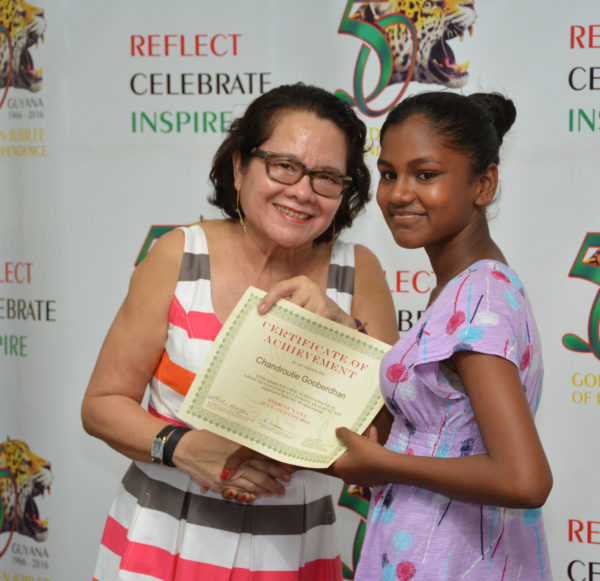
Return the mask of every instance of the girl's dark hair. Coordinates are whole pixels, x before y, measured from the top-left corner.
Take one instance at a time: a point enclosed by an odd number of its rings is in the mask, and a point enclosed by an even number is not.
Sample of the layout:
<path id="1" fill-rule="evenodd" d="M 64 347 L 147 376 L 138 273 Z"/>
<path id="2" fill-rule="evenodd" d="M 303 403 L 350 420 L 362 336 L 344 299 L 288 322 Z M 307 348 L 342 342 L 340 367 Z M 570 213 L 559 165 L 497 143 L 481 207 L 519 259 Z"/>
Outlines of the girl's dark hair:
<path id="1" fill-rule="evenodd" d="M 332 226 L 315 240 L 316 244 L 331 240 L 335 231 L 336 235 L 352 223 L 369 199 L 370 175 L 363 158 L 365 149 L 366 129 L 365 125 L 357 116 L 350 106 L 331 93 L 318 87 L 300 83 L 277 87 L 261 95 L 249 105 L 243 116 L 233 121 L 228 131 L 227 136 L 215 154 L 210 174 L 210 180 L 214 187 L 214 195 L 208 200 L 231 218 L 238 220 L 232 158 L 234 151 L 239 150 L 244 164 L 249 161 L 251 149 L 259 146 L 271 136 L 278 118 L 282 113 L 295 111 L 312 113 L 321 118 L 332 122 L 345 134 L 347 145 L 346 173 L 352 177 L 352 184 L 343 196 L 341 204 L 334 218 Z"/>
<path id="2" fill-rule="evenodd" d="M 475 174 L 481 173 L 492 163 L 499 164 L 499 149 L 504 136 L 516 119 L 516 110 L 512 101 L 497 93 L 475 93 L 469 96 L 443 91 L 434 91 L 417 94 L 401 101 L 388 115 L 380 131 L 380 141 L 389 128 L 402 122 L 413 115 L 422 115 L 435 130 L 442 134 L 448 146 L 467 154 L 471 160 L 472 169 Z"/>

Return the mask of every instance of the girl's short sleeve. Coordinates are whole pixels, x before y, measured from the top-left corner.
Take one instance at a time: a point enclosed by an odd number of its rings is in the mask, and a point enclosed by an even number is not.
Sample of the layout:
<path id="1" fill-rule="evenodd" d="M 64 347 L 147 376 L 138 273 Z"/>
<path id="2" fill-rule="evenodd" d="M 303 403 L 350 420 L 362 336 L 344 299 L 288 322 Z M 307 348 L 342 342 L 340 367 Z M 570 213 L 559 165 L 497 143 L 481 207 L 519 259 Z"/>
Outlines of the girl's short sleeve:
<path id="1" fill-rule="evenodd" d="M 430 308 L 417 335 L 418 347 L 414 361 L 415 372 L 428 387 L 442 397 L 458 397 L 456 389 L 440 372 L 439 363 L 449 358 L 458 351 L 471 351 L 499 356 L 509 360 L 523 371 L 529 364 L 533 355 L 535 329 L 528 300 L 520 280 L 509 267 L 494 261 L 478 262 L 451 281 L 445 288 Z"/>

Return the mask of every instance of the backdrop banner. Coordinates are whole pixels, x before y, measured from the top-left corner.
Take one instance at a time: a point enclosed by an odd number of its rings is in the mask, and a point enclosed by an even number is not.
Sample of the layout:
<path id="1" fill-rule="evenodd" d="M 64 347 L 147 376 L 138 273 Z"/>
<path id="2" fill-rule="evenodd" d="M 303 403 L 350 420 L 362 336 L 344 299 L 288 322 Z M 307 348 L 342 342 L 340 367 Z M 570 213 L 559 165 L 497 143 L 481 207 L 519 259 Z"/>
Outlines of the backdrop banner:
<path id="1" fill-rule="evenodd" d="M 58 581 L 90 579 L 108 507 L 128 460 L 82 431 L 79 405 L 104 336 L 124 296 L 131 272 L 154 238 L 174 226 L 221 215 L 207 200 L 210 161 L 231 121 L 258 95 L 281 84 L 302 81 L 319 85 L 351 103 L 368 127 L 370 168 L 375 172 L 380 127 L 389 108 L 408 95 L 427 90 L 498 91 L 514 99 L 518 112 L 516 124 L 506 137 L 500 169 L 502 195 L 492 211 L 492 233 L 526 285 L 536 313 L 543 342 L 546 376 L 537 424 L 554 472 L 554 488 L 544 510 L 554 578 L 578 581 L 600 579 L 600 503 L 595 489 L 598 415 L 600 411 L 600 224 L 598 212 L 598 142 L 600 134 L 600 5 L 597 0 L 571 0 L 566 13 L 543 0 L 348 1 L 344 0 L 119 0 L 0 0 L 0 581 Z M 397 308 L 399 331 L 406 332 L 422 312 L 435 280 L 424 252 L 397 248 L 374 200 L 343 238 L 369 246 L 380 257 Z M 345 578 L 352 580 L 363 534 L 369 491 L 335 482 Z"/>

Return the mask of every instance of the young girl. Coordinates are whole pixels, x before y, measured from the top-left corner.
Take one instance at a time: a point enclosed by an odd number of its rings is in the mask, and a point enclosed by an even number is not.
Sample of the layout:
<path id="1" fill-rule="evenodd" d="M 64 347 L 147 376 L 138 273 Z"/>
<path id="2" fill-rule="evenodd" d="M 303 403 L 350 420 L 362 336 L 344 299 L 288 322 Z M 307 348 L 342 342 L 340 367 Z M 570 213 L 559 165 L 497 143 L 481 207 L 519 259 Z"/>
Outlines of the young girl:
<path id="1" fill-rule="evenodd" d="M 532 418 L 540 398 L 543 374 L 540 341 L 529 300 L 519 278 L 489 234 L 485 211 L 497 190 L 500 143 L 517 116 L 513 103 L 497 94 L 475 94 L 468 97 L 446 92 L 431 92 L 405 99 L 391 112 L 382 127 L 377 200 L 397 244 L 404 248 L 425 248 L 438 281 L 427 309 L 417 324 L 386 354 L 381 367 L 382 392 L 394 422 L 385 447 L 377 443 L 374 432 L 366 438 L 340 427 L 337 434 L 349 449 L 334 465 L 335 473 L 349 482 L 375 486 L 356 580 L 530 580 L 551 578 L 540 508 L 552 487 L 551 472 Z"/>

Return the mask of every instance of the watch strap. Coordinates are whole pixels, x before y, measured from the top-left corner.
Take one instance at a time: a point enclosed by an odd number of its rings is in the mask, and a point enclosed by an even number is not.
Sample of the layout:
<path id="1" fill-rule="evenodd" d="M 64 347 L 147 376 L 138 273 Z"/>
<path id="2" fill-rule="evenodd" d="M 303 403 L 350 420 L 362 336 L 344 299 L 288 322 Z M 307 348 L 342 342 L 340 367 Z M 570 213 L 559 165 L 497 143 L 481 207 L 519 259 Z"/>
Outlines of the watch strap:
<path id="1" fill-rule="evenodd" d="M 164 448 L 162 461 L 165 465 L 173 467 L 176 465 L 172 462 L 172 458 L 175 448 L 181 437 L 191 430 L 191 428 L 183 426 L 177 426 L 173 431 L 167 441 Z"/>

